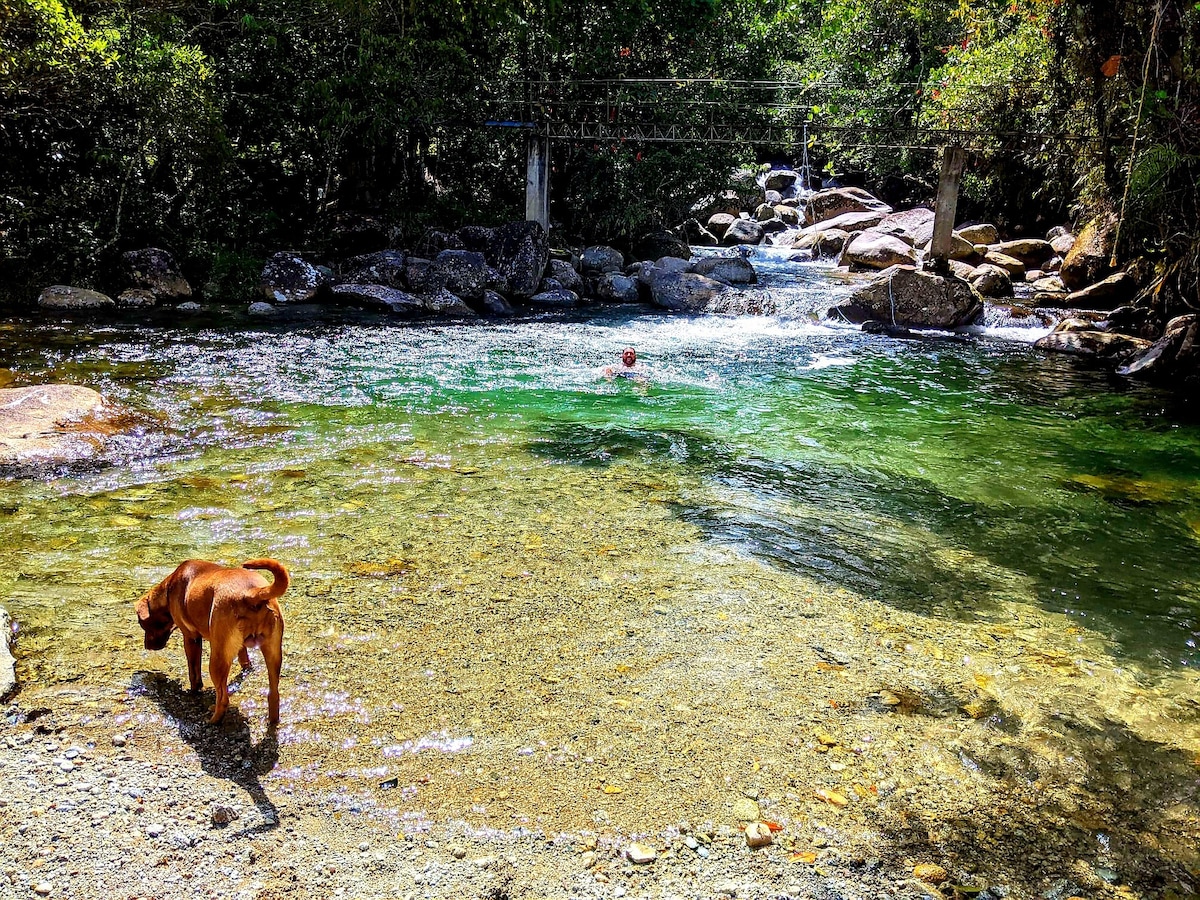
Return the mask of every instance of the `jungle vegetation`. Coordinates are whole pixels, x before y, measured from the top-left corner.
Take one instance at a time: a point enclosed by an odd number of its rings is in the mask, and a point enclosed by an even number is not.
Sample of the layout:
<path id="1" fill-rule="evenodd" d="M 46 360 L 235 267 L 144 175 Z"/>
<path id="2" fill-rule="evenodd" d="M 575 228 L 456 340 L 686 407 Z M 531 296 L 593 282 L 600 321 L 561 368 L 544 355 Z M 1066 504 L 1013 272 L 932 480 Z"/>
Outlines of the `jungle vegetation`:
<path id="1" fill-rule="evenodd" d="M 1119 255 L 1148 266 L 1147 287 L 1175 307 L 1200 306 L 1200 80 L 1197 75 L 1200 4 L 1193 0 L 822 0 L 443 0 L 0 0 L 0 293 L 21 297 L 49 282 L 85 283 L 125 249 L 166 246 L 210 297 L 244 296 L 265 255 L 278 248 L 332 248 L 357 220 L 381 223 L 396 244 L 414 241 L 427 227 L 495 223 L 522 215 L 524 146 L 518 132 L 483 126 L 496 116 L 527 115 L 546 97 L 521 82 L 542 79 L 706 79 L 700 99 L 708 116 L 755 116 L 810 123 L 807 151 L 817 167 L 895 194 L 930 191 L 937 163 L 927 135 L 958 129 L 973 147 L 961 208 L 1020 233 L 1111 211 L 1121 216 Z M 650 228 L 679 224 L 696 198 L 723 187 L 734 166 L 801 158 L 798 140 L 775 147 L 741 148 L 711 144 L 555 143 L 552 192 L 557 241 L 628 241 Z M 752 80 L 787 82 L 775 98 L 750 102 L 736 83 Z"/>

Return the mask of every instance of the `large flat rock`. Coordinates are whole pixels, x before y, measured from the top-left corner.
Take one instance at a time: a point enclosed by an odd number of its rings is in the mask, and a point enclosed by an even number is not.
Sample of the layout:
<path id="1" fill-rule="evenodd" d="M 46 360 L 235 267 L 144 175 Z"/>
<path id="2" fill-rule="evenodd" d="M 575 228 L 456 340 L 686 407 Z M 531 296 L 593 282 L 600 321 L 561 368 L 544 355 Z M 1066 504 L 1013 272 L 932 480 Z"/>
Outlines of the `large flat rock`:
<path id="1" fill-rule="evenodd" d="M 102 396 L 94 390 L 76 385 L 49 384 L 33 387 L 0 389 L 0 465 L 52 464 L 82 460 L 94 456 L 108 432 L 97 420 L 105 408 Z"/>

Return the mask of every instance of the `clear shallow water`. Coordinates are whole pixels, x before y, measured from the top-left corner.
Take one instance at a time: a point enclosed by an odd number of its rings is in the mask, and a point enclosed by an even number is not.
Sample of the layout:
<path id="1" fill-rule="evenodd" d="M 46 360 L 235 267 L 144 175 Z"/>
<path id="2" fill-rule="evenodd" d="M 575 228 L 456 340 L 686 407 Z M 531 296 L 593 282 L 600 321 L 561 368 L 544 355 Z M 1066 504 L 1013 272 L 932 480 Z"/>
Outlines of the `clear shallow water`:
<path id="1" fill-rule="evenodd" d="M 1046 358 L 1012 335 L 896 341 L 815 323 L 809 314 L 843 287 L 819 269 L 790 267 L 776 257 L 756 260 L 781 311 L 777 317 L 666 317 L 632 309 L 563 318 L 414 327 L 351 314 L 264 322 L 225 312 L 226 319 L 157 325 L 24 322 L 0 332 L 0 365 L 16 384 L 61 380 L 86 384 L 160 421 L 117 449 L 111 466 L 52 480 L 3 482 L 0 507 L 0 601 L 35 631 L 68 630 L 80 640 L 110 640 L 131 599 L 188 555 L 235 561 L 270 552 L 313 579 L 371 561 L 403 572 L 401 558 L 445 516 L 519 534 L 537 525 L 549 532 L 589 504 L 663 505 L 696 536 L 897 605 L 951 619 L 997 616 L 1011 602 L 1067 614 L 1114 639 L 1116 652 L 1139 665 L 1166 669 L 1200 663 L 1200 429 L 1194 413 L 1165 394 L 1120 385 L 1065 358 Z M 654 373 L 646 386 L 596 376 L 629 344 Z M 456 558 L 441 577 L 477 580 Z M 479 560 L 478 569 L 503 568 L 504 560 Z"/>

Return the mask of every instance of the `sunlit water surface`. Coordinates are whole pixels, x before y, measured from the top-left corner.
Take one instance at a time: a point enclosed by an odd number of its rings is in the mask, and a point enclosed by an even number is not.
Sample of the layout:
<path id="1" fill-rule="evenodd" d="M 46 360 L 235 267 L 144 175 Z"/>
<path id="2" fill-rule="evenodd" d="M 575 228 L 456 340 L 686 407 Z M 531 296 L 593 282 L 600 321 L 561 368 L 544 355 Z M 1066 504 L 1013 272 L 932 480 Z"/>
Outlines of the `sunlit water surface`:
<path id="1" fill-rule="evenodd" d="M 129 601 L 186 556 L 236 561 L 269 552 L 311 580 L 361 564 L 374 545 L 381 564 L 404 555 L 411 533 L 435 531 L 439 515 L 522 532 L 538 514 L 549 530 L 588 488 L 621 471 L 621 489 L 602 502 L 631 508 L 659 503 L 703 540 L 892 604 L 948 620 L 985 618 L 1014 603 L 1069 616 L 1111 639 L 1114 652 L 1136 666 L 1164 670 L 1196 665 L 1200 610 L 1200 426 L 1178 399 L 1031 349 L 1037 331 L 998 327 L 972 334 L 892 341 L 811 316 L 846 287 L 821 268 L 786 265 L 776 258 L 760 263 L 779 316 L 664 316 L 639 308 L 466 324 L 410 325 L 353 313 L 292 313 L 267 321 L 220 309 L 193 321 L 170 311 L 154 323 L 12 320 L 0 332 L 0 364 L 12 384 L 75 381 L 158 420 L 112 450 L 107 464 L 51 479 L 6 481 L 0 489 L 0 596 L 38 648 L 54 646 L 56 634 L 84 642 L 112 640 L 113 621 L 127 622 Z M 629 344 L 652 372 L 648 385 L 597 376 Z"/>

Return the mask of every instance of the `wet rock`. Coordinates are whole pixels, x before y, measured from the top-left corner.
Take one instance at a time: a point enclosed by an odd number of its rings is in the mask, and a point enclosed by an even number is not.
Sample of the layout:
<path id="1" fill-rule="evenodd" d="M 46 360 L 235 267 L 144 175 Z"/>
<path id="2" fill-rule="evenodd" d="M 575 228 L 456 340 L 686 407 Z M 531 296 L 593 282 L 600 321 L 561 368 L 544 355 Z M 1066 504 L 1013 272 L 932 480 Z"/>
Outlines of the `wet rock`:
<path id="1" fill-rule="evenodd" d="M 54 310 L 99 310 L 115 308 L 116 304 L 112 298 L 94 290 L 64 285 L 53 285 L 41 291 L 37 303 L 40 308 Z"/>
<path id="2" fill-rule="evenodd" d="M 761 822 L 752 822 L 745 827 L 744 833 L 747 845 L 752 848 L 756 848 L 768 846 L 773 843 L 773 836 L 769 826 Z"/>
<path id="3" fill-rule="evenodd" d="M 489 266 L 483 254 L 464 250 L 445 250 L 438 254 L 428 276 L 456 296 L 468 301 L 481 300 L 485 291 L 505 285 L 505 278 L 497 271 Z"/>
<path id="4" fill-rule="evenodd" d="M 181 300 L 192 297 L 192 288 L 182 274 L 174 258 L 168 251 L 158 248 L 145 248 L 124 253 L 122 257 L 124 285 L 129 288 L 145 290 L 158 300 Z"/>
<path id="5" fill-rule="evenodd" d="M 1039 349 L 1121 362 L 1125 362 L 1134 356 L 1150 349 L 1150 342 L 1120 334 L 1091 330 L 1093 331 L 1056 331 L 1038 340 L 1033 346 Z"/>
<path id="6" fill-rule="evenodd" d="M 582 257 L 582 269 L 584 274 L 601 274 L 609 272 L 621 272 L 624 266 L 624 255 L 618 250 L 611 247 L 598 245 L 589 247 L 584 250 Z"/>
<path id="7" fill-rule="evenodd" d="M 539 222 L 523 221 L 509 223 L 495 229 L 485 255 L 487 263 L 498 272 L 504 283 L 508 294 L 517 298 L 526 298 L 534 295 L 546 270 L 549 259 L 548 235 Z"/>
<path id="8" fill-rule="evenodd" d="M 414 316 L 425 314 L 428 310 L 424 297 L 395 288 L 377 284 L 340 284 L 330 290 L 331 299 L 340 303 L 364 308 L 385 310 L 399 315 Z"/>
<path id="9" fill-rule="evenodd" d="M 742 244 L 749 245 L 755 245 L 761 243 L 764 235 L 763 227 L 760 223 L 747 219 L 739 219 L 732 223 L 723 235 L 721 239 L 722 244 L 729 246 Z"/>
<path id="10" fill-rule="evenodd" d="M 715 297 L 730 289 L 727 285 L 692 272 L 665 272 L 660 274 L 651 281 L 650 288 L 652 302 L 656 305 L 672 311 L 694 312 L 703 311 Z"/>
<path id="11" fill-rule="evenodd" d="M 4 700 L 17 688 L 17 682 L 15 670 L 15 659 L 12 653 L 13 632 L 11 618 L 4 608 L 0 606 L 0 701 Z"/>
<path id="12" fill-rule="evenodd" d="M 151 291 L 140 288 L 133 288 L 121 292 L 115 300 L 118 307 L 127 309 L 152 308 L 157 304 L 157 298 Z"/>
<path id="13" fill-rule="evenodd" d="M 408 257 L 405 252 L 397 250 L 383 250 L 375 253 L 356 257 L 348 261 L 343 268 L 342 283 L 355 284 L 373 284 L 402 289 L 409 287 L 405 275 Z"/>
<path id="14" fill-rule="evenodd" d="M 861 233 L 853 238 L 843 251 L 841 262 L 854 268 L 887 269 L 892 266 L 916 264 L 916 257 L 914 251 L 906 242 L 895 236 L 882 234 L 868 230 Z"/>
<path id="15" fill-rule="evenodd" d="M 835 230 L 823 230 L 803 235 L 796 239 L 792 246 L 793 249 L 810 252 L 814 258 L 833 259 L 839 258 L 851 236 L 847 231 Z"/>
<path id="16" fill-rule="evenodd" d="M 479 304 L 482 311 L 488 315 L 503 317 L 515 315 L 515 309 L 502 295 L 494 291 L 486 290 Z"/>
<path id="17" fill-rule="evenodd" d="M 789 169 L 773 169 L 767 173 L 764 183 L 764 188 L 769 191 L 775 191 L 785 195 L 795 188 L 799 179 L 799 173 Z"/>
<path id="18" fill-rule="evenodd" d="M 463 299 L 443 288 L 443 289 L 431 292 L 422 297 L 427 312 L 432 315 L 453 318 L 472 318 L 477 315 L 473 309 L 465 303 Z"/>
<path id="19" fill-rule="evenodd" d="M 983 261 L 1006 272 L 1013 277 L 1019 277 L 1023 276 L 1026 267 L 1019 259 L 995 250 L 986 253 Z"/>
<path id="20" fill-rule="evenodd" d="M 987 245 L 999 243 L 999 235 L 996 226 L 991 224 L 977 224 L 959 227 L 956 232 L 966 240 L 974 244 L 983 244 Z"/>
<path id="21" fill-rule="evenodd" d="M 921 271 L 905 266 L 895 266 L 881 273 L 869 284 L 854 291 L 849 298 L 832 309 L 852 322 L 860 323 L 872 319 L 908 327 L 953 328 L 973 323 L 983 311 L 982 298 L 968 283 L 957 278 Z"/>
<path id="22" fill-rule="evenodd" d="M 664 230 L 645 234 L 634 243 L 633 252 L 634 260 L 656 260 L 663 257 L 675 257 L 687 260 L 691 258 L 691 250 L 687 243 L 673 233 Z"/>
<path id="23" fill-rule="evenodd" d="M 578 305 L 579 297 L 572 291 L 561 289 L 547 291 L 536 294 L 529 298 L 527 302 L 536 306 L 554 308 L 570 308 Z"/>
<path id="24" fill-rule="evenodd" d="M 0 465 L 51 465 L 93 458 L 111 432 L 111 426 L 106 424 L 108 410 L 101 395 L 95 391 L 85 387 L 63 384 L 49 384 L 33 387 L 0 389 Z"/>
<path id="25" fill-rule="evenodd" d="M 739 218 L 736 214 L 722 212 L 713 214 L 708 220 L 706 230 L 714 236 L 718 241 L 722 239 L 728 230 Z"/>
<path id="26" fill-rule="evenodd" d="M 584 283 L 582 277 L 570 263 L 563 260 L 551 259 L 548 264 L 548 275 L 556 280 L 562 288 L 582 294 Z"/>
<path id="27" fill-rule="evenodd" d="M 990 298 L 1009 297 L 1013 295 L 1013 287 L 1011 279 L 1008 273 L 998 267 L 985 263 L 975 269 L 968 279 L 971 284 L 982 296 Z"/>
<path id="28" fill-rule="evenodd" d="M 594 296 L 601 301 L 612 303 L 635 303 L 640 301 L 640 295 L 638 284 L 636 280 L 619 272 L 607 272 L 597 277 L 593 291 Z"/>
<path id="29" fill-rule="evenodd" d="M 647 845 L 637 842 L 632 842 L 625 850 L 625 856 L 628 860 L 636 865 L 646 865 L 654 862 L 657 858 L 657 851 L 653 848 Z"/>
<path id="30" fill-rule="evenodd" d="M 844 231 L 849 234 L 857 234 L 880 225 L 885 217 L 884 213 L 877 211 L 855 211 L 841 214 L 821 221 L 805 227 L 801 233 L 837 230 Z M 894 237 L 897 236 L 894 231 L 884 232 Z"/>
<path id="31" fill-rule="evenodd" d="M 752 265 L 745 259 L 740 256 L 728 257 L 709 256 L 696 261 L 691 268 L 693 272 L 723 283 L 731 285 L 738 284 L 752 284 L 757 282 L 757 275 Z"/>
<path id="32" fill-rule="evenodd" d="M 1164 331 L 1160 318 L 1154 310 L 1145 307 L 1133 306 L 1119 306 L 1111 311 L 1107 317 L 1107 330 L 1152 340 L 1156 340 Z"/>
<path id="33" fill-rule="evenodd" d="M 762 203 L 756 208 L 754 214 L 754 218 L 761 223 L 766 222 L 776 217 L 774 206 L 766 203 Z"/>
<path id="34" fill-rule="evenodd" d="M 1130 300 L 1137 289 L 1133 279 L 1123 272 L 1119 272 L 1092 285 L 1070 294 L 1066 301 L 1068 305 L 1076 307 L 1105 309 L 1122 304 Z"/>
<path id="35" fill-rule="evenodd" d="M 1168 324 L 1161 338 L 1131 362 L 1117 370 L 1119 374 L 1149 379 L 1199 381 L 1200 377 L 1200 314 L 1190 314 L 1172 319 Z"/>
<path id="36" fill-rule="evenodd" d="M 273 255 L 264 266 L 260 278 L 260 290 L 267 300 L 282 304 L 306 303 L 313 300 L 326 288 L 331 279 L 324 271 L 306 261 L 295 253 L 280 252 Z"/>
<path id="37" fill-rule="evenodd" d="M 255 301 L 248 306 L 247 313 L 252 316 L 272 316 L 276 314 L 276 308 L 271 304 L 264 301 Z"/>

